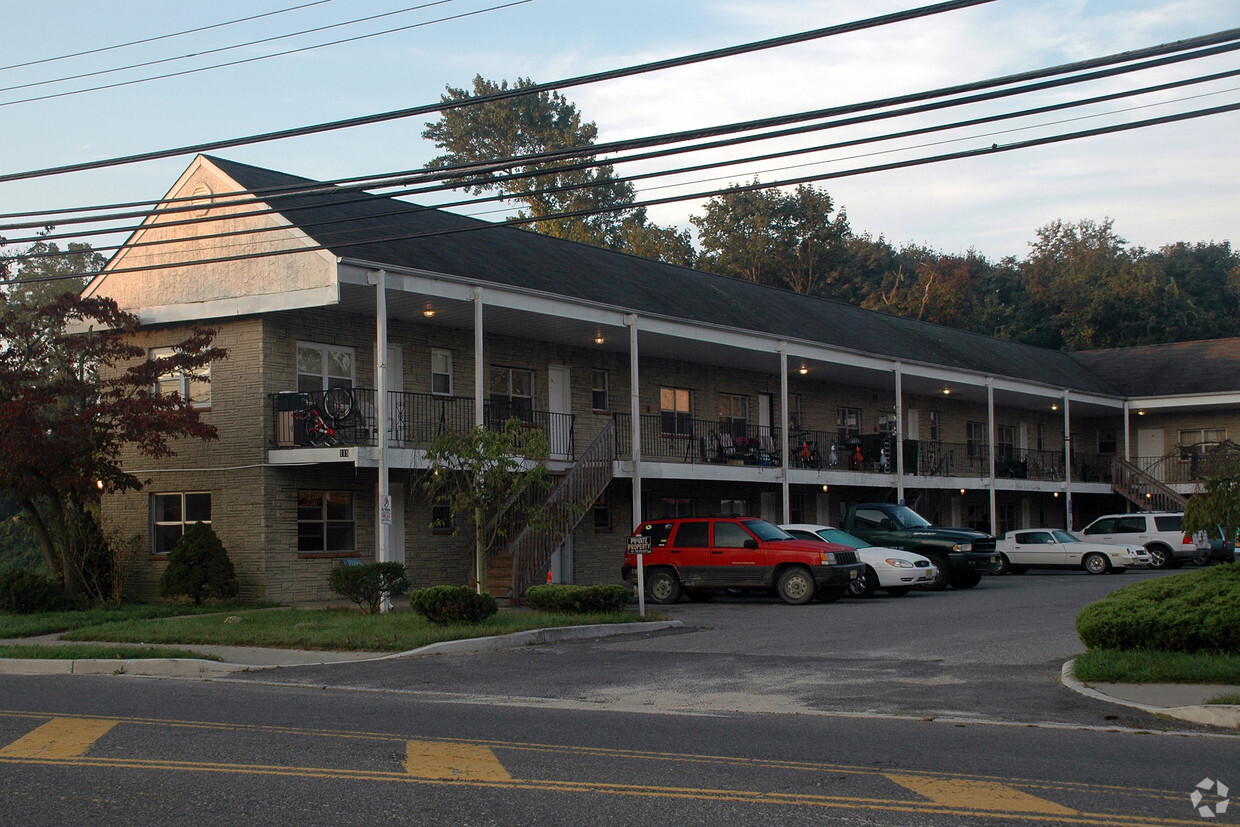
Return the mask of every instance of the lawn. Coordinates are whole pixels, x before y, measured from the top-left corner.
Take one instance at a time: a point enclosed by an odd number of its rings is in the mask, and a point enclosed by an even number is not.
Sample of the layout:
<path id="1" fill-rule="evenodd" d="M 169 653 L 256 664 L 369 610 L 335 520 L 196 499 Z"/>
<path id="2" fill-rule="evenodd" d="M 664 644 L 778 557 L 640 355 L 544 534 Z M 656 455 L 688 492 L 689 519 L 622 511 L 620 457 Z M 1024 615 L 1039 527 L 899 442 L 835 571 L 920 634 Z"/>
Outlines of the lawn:
<path id="1" fill-rule="evenodd" d="M 1077 679 L 1085 682 L 1219 684 L 1240 686 L 1240 655 L 1167 652 L 1158 651 L 1092 649 L 1076 658 L 1074 669 Z"/>
<path id="2" fill-rule="evenodd" d="M 354 609 L 266 609 L 262 610 L 237 610 L 198 615 L 156 618 L 136 617 L 84 624 L 62 634 L 61 640 L 180 645 L 196 644 L 327 650 L 391 652 L 405 651 L 436 642 L 498 635 L 539 628 L 599 624 L 620 624 L 660 618 L 648 615 L 645 619 L 630 611 L 602 614 L 556 614 L 519 610 L 501 610 L 498 614 L 479 624 L 437 625 L 408 610 L 370 616 Z"/>
<path id="3" fill-rule="evenodd" d="M 25 659 L 98 660 L 171 658 L 194 659 L 221 661 L 219 656 L 168 647 L 92 644 L 46 645 L 33 644 L 0 646 L 0 659 Z"/>
<path id="4" fill-rule="evenodd" d="M 10 614 L 0 613 L 0 639 L 19 638 L 58 633 L 120 619 L 131 620 L 162 618 L 200 613 L 215 613 L 241 610 L 242 606 L 205 606 L 197 607 L 187 604 L 128 604 L 118 608 L 107 607 L 26 614 Z"/>

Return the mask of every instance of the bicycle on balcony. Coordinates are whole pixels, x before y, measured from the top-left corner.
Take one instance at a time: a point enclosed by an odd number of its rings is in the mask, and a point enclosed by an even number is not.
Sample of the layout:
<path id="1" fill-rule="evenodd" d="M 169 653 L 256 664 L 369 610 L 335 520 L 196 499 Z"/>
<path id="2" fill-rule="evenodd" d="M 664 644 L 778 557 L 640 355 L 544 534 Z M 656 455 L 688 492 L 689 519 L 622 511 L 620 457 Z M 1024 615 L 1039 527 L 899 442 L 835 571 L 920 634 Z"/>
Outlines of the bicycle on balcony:
<path id="1" fill-rule="evenodd" d="M 340 431 L 340 423 L 353 413 L 355 405 L 353 396 L 349 389 L 342 387 L 335 387 L 324 392 L 320 402 L 311 401 L 307 394 L 302 409 L 293 412 L 294 419 L 300 421 L 304 430 L 306 444 L 315 447 L 328 447 L 336 445 L 342 435 Z"/>

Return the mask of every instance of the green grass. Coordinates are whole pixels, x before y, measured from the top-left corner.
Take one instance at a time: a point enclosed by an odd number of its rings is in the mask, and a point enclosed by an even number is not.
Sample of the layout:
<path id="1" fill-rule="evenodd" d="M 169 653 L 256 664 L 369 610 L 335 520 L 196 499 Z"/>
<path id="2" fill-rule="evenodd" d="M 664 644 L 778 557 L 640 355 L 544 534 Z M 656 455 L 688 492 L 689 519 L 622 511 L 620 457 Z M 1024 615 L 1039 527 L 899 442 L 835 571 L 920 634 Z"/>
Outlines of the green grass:
<path id="1" fill-rule="evenodd" d="M 503 611 L 480 624 L 442 626 L 430 623 L 412 611 L 398 611 L 385 614 L 370 615 L 351 609 L 279 610 L 241 611 L 160 619 L 126 619 L 77 628 L 61 636 L 64 640 L 248 646 L 321 650 L 345 650 L 389 652 L 403 651 L 442 641 L 491 636 L 532 629 L 560 626 L 627 623 L 662 617 L 641 618 L 634 612 L 579 615 L 541 613 L 521 610 Z"/>
<path id="2" fill-rule="evenodd" d="M 240 606 L 222 606 L 216 605 L 196 607 L 188 604 L 128 604 L 119 608 L 103 607 L 89 609 L 26 614 L 0 614 L 0 639 L 28 637 L 63 632 L 116 620 L 134 620 L 206 613 L 215 613 L 241 610 Z"/>
<path id="3" fill-rule="evenodd" d="M 1240 685 L 1240 655 L 1214 655 L 1210 654 L 1128 650 L 1091 649 L 1076 659 L 1074 669 L 1077 679 L 1087 682 L 1126 683 L 1167 683 Z"/>
<path id="4" fill-rule="evenodd" d="M 0 646 L 0 659 L 101 659 L 105 660 L 122 659 L 176 658 L 190 658 L 217 661 L 223 660 L 218 656 L 169 647 L 120 646 L 96 644 L 70 644 L 66 645 L 14 645 Z"/>
<path id="5" fill-rule="evenodd" d="M 1205 701 L 1206 704 L 1227 705 L 1240 705 L 1240 693 L 1229 693 L 1211 698 Z"/>

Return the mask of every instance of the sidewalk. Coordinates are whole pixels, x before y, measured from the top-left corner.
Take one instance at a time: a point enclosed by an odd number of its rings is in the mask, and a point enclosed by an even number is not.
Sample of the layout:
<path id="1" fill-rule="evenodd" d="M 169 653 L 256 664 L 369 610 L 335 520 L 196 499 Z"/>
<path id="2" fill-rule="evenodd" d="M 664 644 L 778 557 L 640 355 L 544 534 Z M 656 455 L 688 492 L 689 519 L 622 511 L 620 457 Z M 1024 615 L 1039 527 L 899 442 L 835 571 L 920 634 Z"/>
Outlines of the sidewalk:
<path id="1" fill-rule="evenodd" d="M 1073 673 L 1073 660 L 1062 665 L 1061 680 L 1066 687 L 1081 694 L 1108 702 L 1197 723 L 1240 730 L 1240 705 L 1207 704 L 1208 700 L 1224 695 L 1240 695 L 1240 686 L 1209 684 L 1141 684 L 1101 683 L 1085 684 L 1077 680 Z"/>

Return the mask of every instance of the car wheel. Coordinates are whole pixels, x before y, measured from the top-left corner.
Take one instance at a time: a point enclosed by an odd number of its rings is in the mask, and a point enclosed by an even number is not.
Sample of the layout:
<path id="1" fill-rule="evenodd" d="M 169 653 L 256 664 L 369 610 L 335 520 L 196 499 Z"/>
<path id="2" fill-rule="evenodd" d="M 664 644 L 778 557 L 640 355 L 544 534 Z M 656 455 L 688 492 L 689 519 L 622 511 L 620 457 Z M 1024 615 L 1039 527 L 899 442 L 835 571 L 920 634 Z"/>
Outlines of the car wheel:
<path id="1" fill-rule="evenodd" d="M 875 571 L 871 567 L 867 565 L 861 573 L 859 577 L 849 581 L 847 588 L 849 596 L 857 598 L 869 598 L 874 594 L 877 584 L 877 576 Z"/>
<path id="2" fill-rule="evenodd" d="M 1090 553 L 1085 556 L 1082 562 L 1084 569 L 1091 574 L 1099 575 L 1107 573 L 1110 568 L 1110 564 L 1105 555 L 1097 553 Z"/>
<path id="3" fill-rule="evenodd" d="M 1030 567 L 1023 565 L 1011 565 L 1008 570 L 1013 575 L 1022 575 L 1027 573 Z"/>
<path id="4" fill-rule="evenodd" d="M 654 604 L 674 604 L 679 600 L 682 590 L 679 580 L 673 571 L 661 568 L 649 573 L 646 585 L 648 597 Z"/>
<path id="5" fill-rule="evenodd" d="M 695 589 L 684 589 L 684 594 L 693 602 L 706 602 L 711 600 L 714 596 L 715 592 L 711 590 Z"/>
<path id="6" fill-rule="evenodd" d="M 892 597 L 901 597 L 907 595 L 911 589 L 906 586 L 900 586 L 898 587 L 890 587 L 885 589 L 885 592 Z"/>
<path id="7" fill-rule="evenodd" d="M 803 605 L 812 601 L 815 595 L 816 584 L 810 571 L 800 565 L 786 569 L 779 577 L 776 586 L 776 591 L 780 599 L 784 602 L 791 605 Z"/>
<path id="8" fill-rule="evenodd" d="M 961 572 L 953 574 L 950 583 L 954 589 L 972 589 L 980 583 L 982 575 L 974 572 Z"/>
<path id="9" fill-rule="evenodd" d="M 833 603 L 844 597 L 847 592 L 847 586 L 825 586 L 817 593 L 817 599 L 823 603 Z"/>
<path id="10" fill-rule="evenodd" d="M 993 573 L 996 575 L 1002 575 L 1011 571 L 1011 566 L 1010 561 L 1005 554 L 1001 552 L 999 555 L 999 560 L 996 565 Z"/>
<path id="11" fill-rule="evenodd" d="M 1166 569 L 1171 567 L 1171 562 L 1172 556 L 1168 548 L 1160 546 L 1153 546 L 1148 548 L 1151 558 L 1151 567 L 1155 569 Z"/>
<path id="12" fill-rule="evenodd" d="M 941 591 L 945 590 L 952 576 L 952 567 L 949 559 L 944 555 L 928 555 L 938 570 L 938 577 L 934 580 L 919 587 L 928 591 Z"/>

